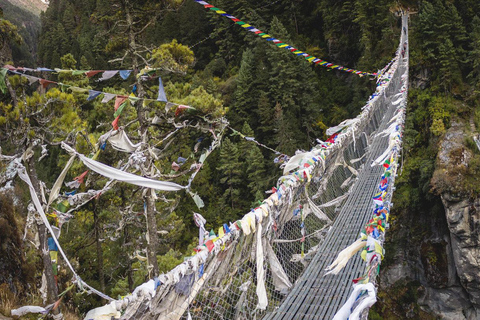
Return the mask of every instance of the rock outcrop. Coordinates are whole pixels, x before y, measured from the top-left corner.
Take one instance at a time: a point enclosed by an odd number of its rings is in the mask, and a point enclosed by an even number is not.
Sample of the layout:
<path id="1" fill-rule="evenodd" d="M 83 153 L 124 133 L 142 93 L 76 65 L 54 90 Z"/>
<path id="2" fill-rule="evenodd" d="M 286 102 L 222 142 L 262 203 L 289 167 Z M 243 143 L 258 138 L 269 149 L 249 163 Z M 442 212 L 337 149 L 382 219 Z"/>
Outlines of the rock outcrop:
<path id="1" fill-rule="evenodd" d="M 393 317 L 419 319 L 457 319 L 480 320 L 480 197 L 474 184 L 480 186 L 480 175 L 475 173 L 475 158 L 474 149 L 469 149 L 466 145 L 465 133 L 467 129 L 463 123 L 454 121 L 440 142 L 434 173 L 430 184 L 434 194 L 423 212 L 410 212 L 406 210 L 395 213 L 391 229 L 387 234 L 387 254 L 393 253 L 382 265 L 382 270 L 380 279 L 379 304 L 373 312 L 378 312 L 386 318 Z"/>
<path id="2" fill-rule="evenodd" d="M 467 293 L 470 301 L 480 317 L 480 198 L 474 191 L 469 189 L 468 181 L 473 179 L 476 183 L 480 182 L 480 176 L 472 176 L 470 168 L 474 153 L 465 146 L 465 129 L 463 125 L 455 122 L 446 134 L 439 151 L 437 163 L 437 169 L 432 180 L 433 184 L 438 186 L 445 209 L 446 218 L 450 235 L 450 243 L 453 254 L 454 263 L 461 285 Z"/>

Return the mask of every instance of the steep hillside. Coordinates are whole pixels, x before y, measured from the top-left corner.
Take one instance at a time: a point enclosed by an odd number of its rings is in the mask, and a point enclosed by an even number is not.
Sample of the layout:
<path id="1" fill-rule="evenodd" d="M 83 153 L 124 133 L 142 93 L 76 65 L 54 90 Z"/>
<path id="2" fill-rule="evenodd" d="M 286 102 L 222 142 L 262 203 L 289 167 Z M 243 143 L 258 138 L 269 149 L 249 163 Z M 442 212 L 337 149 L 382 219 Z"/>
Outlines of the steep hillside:
<path id="1" fill-rule="evenodd" d="M 18 31 L 23 39 L 23 43 L 19 45 L 15 43 L 10 43 L 14 64 L 21 66 L 35 66 L 37 53 L 38 37 L 40 30 L 40 18 L 36 15 L 6 0 L 0 0 L 0 5 L 3 9 L 4 17 L 18 27 Z"/>
<path id="2" fill-rule="evenodd" d="M 33 15 L 39 16 L 41 12 L 45 11 L 48 7 L 48 0 L 8 0 L 10 3 L 29 12 L 35 14 Z"/>

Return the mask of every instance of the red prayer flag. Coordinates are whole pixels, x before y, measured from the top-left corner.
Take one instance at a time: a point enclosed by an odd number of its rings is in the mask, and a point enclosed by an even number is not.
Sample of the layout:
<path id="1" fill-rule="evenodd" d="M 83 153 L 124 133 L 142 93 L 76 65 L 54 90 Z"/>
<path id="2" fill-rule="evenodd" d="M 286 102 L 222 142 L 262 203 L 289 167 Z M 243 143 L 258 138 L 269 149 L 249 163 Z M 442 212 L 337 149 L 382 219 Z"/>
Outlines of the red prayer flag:
<path id="1" fill-rule="evenodd" d="M 118 115 L 112 123 L 112 128 L 113 126 L 114 130 L 118 130 L 118 123 L 120 115 L 119 117 Z"/>
<path id="2" fill-rule="evenodd" d="M 214 246 L 214 244 L 212 240 L 209 240 L 205 243 L 208 250 L 210 253 L 213 250 Z"/>
<path id="3" fill-rule="evenodd" d="M 172 163 L 172 168 L 174 171 L 178 171 L 180 168 L 180 166 L 175 162 Z"/>
<path id="4" fill-rule="evenodd" d="M 88 170 L 84 172 L 78 176 L 74 178 L 74 180 L 81 184 L 84 182 L 84 179 L 86 175 L 87 175 L 89 171 Z"/>
<path id="5" fill-rule="evenodd" d="M 87 77 L 90 77 L 88 78 L 92 77 L 97 74 L 106 71 L 104 70 L 90 70 L 92 71 L 88 71 L 85 73 Z"/>
<path id="6" fill-rule="evenodd" d="M 120 96 L 119 94 L 116 98 L 115 103 L 115 111 L 117 111 L 117 110 L 121 104 L 127 100 L 129 98 L 125 96 Z"/>
<path id="7" fill-rule="evenodd" d="M 45 89 L 47 88 L 49 84 L 55 84 L 56 82 L 51 81 L 44 79 L 39 79 L 40 82 L 43 88 Z"/>
<path id="8" fill-rule="evenodd" d="M 175 113 L 175 117 L 176 117 L 183 113 L 184 110 L 192 108 L 189 106 L 183 105 L 179 105 L 176 110 Z"/>

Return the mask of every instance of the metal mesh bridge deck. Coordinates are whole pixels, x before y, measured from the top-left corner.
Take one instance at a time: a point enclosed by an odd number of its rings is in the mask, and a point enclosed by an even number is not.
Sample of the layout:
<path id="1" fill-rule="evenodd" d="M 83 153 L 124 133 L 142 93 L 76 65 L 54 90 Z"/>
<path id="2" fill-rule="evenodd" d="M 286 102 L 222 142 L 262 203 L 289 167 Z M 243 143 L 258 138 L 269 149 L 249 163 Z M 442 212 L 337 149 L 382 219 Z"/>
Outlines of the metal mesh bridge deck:
<path id="1" fill-rule="evenodd" d="M 330 265 L 338 254 L 342 250 L 358 239 L 360 232 L 372 215 L 372 196 L 378 191 L 377 187 L 383 170 L 381 166 L 369 166 L 373 161 L 384 152 L 388 145 L 388 137 L 376 136 L 370 144 L 366 162 L 358 177 L 357 181 L 350 191 L 347 199 L 327 236 L 320 246 L 317 253 L 303 274 L 297 281 L 293 289 L 279 308 L 263 318 L 267 320 L 316 319 L 332 319 L 335 314 L 346 301 L 352 290 L 352 280 L 361 276 L 365 270 L 365 263 L 358 254 L 353 257 L 338 275 L 330 275 L 324 276 L 326 267 Z M 390 97 L 386 99 L 385 107 L 386 111 L 377 132 L 381 132 L 387 128 L 395 110 L 395 106 L 390 103 L 392 95 L 398 92 L 398 84 L 394 90 L 390 90 Z M 397 70 L 397 74 L 402 74 L 402 70 Z"/>

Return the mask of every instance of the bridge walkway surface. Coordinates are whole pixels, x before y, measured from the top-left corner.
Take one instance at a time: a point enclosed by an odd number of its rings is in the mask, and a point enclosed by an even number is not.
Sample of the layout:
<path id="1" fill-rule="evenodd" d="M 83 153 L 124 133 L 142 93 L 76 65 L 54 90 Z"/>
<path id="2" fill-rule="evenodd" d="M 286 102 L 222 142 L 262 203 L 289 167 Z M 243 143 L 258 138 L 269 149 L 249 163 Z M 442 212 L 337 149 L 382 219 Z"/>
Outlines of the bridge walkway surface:
<path id="1" fill-rule="evenodd" d="M 263 319 L 270 320 L 312 319 L 332 319 L 337 311 L 347 300 L 352 290 L 352 280 L 361 276 L 365 271 L 365 264 L 359 254 L 355 255 L 338 275 L 330 275 L 324 276 L 325 270 L 335 259 L 339 252 L 358 239 L 360 232 L 372 215 L 372 197 L 376 192 L 383 170 L 382 166 L 371 167 L 371 163 L 385 151 L 388 145 L 388 137 L 376 135 L 369 146 L 366 164 L 359 173 L 358 180 L 352 188 L 347 199 L 327 236 L 310 264 L 280 307 L 271 313 L 266 315 Z M 385 105 L 386 111 L 377 132 L 381 132 L 387 128 L 396 108 L 391 102 L 394 95 L 400 91 L 399 80 L 394 89 L 388 93 Z M 396 72 L 397 78 L 403 73 L 404 68 L 400 67 Z"/>

